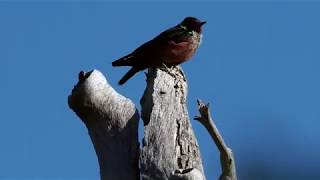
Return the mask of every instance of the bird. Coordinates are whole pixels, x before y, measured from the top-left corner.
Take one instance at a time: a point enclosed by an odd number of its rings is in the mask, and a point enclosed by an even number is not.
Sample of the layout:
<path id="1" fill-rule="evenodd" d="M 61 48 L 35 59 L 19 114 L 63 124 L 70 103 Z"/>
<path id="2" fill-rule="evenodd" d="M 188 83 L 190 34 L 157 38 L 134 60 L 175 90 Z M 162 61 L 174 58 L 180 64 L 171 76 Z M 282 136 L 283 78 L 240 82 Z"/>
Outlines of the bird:
<path id="1" fill-rule="evenodd" d="M 190 59 L 195 53 L 197 49 L 200 45 L 202 40 L 202 27 L 207 21 L 201 21 L 194 17 L 186 17 L 179 24 L 164 31 L 154 38 L 138 47 L 134 51 L 127 55 L 119 59 L 112 62 L 112 66 L 116 67 L 119 66 L 131 66 L 131 69 L 122 77 L 118 83 L 119 85 L 123 85 L 128 80 L 138 72 L 151 67 L 161 67 L 163 64 L 165 67 L 169 67 L 181 64 Z"/>

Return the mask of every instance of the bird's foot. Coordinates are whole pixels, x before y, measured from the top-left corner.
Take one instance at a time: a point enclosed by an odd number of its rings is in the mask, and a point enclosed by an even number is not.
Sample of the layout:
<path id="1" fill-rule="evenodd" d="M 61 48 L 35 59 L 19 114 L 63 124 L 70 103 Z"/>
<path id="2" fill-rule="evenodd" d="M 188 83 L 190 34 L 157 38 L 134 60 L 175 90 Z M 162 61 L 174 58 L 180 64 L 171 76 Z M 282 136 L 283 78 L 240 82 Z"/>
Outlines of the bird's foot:
<path id="1" fill-rule="evenodd" d="M 168 67 L 165 63 L 162 63 L 162 67 L 160 67 L 160 71 L 161 70 L 168 73 L 171 76 L 178 82 L 180 81 L 185 83 L 186 79 L 185 75 L 181 67 L 179 66 L 172 66 Z"/>
<path id="2" fill-rule="evenodd" d="M 164 63 L 162 63 L 162 66 L 164 66 L 160 68 L 161 70 L 166 72 L 170 75 L 175 78 L 176 76 L 177 75 L 173 72 L 172 71 L 172 67 L 173 67 L 175 66 L 169 67 Z"/>
<path id="3" fill-rule="evenodd" d="M 185 73 L 184 72 L 180 66 L 176 66 L 182 77 L 183 81 L 186 81 Z"/>

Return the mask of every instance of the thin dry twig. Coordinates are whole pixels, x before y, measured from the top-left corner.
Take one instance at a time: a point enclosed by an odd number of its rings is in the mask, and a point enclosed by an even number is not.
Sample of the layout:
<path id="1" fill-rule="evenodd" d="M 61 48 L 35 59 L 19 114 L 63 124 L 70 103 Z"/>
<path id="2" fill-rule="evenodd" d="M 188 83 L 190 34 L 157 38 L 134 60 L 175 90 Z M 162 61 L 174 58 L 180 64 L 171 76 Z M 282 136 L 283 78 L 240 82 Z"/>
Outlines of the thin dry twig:
<path id="1" fill-rule="evenodd" d="M 237 179 L 236 174 L 236 170 L 234 157 L 231 149 L 226 145 L 213 120 L 210 113 L 209 108 L 209 102 L 208 104 L 204 104 L 201 100 L 197 100 L 198 107 L 200 115 L 195 117 L 194 119 L 200 122 L 208 131 L 220 152 L 220 161 L 222 170 L 222 174 L 221 174 L 219 179 L 222 180 L 235 180 Z"/>

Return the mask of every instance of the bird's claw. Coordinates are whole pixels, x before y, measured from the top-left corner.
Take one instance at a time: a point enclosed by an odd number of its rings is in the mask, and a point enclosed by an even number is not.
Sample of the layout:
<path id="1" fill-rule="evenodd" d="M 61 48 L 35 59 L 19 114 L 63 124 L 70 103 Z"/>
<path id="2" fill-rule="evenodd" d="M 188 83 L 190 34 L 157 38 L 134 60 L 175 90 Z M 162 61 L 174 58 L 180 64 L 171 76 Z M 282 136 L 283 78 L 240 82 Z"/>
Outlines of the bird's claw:
<path id="1" fill-rule="evenodd" d="M 162 70 L 166 72 L 170 75 L 175 78 L 177 76 L 172 72 L 171 71 L 172 69 L 167 66 L 163 61 L 162 64 L 163 67 L 159 68 Z"/>

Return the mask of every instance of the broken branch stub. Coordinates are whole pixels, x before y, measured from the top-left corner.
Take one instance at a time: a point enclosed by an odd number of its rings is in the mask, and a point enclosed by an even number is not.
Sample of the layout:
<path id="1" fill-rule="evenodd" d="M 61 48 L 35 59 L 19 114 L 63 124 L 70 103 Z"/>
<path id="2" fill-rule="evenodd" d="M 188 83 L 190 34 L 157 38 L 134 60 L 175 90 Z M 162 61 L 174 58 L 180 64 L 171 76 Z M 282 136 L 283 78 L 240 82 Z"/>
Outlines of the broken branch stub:
<path id="1" fill-rule="evenodd" d="M 94 70 L 85 74 L 83 71 L 79 73 L 79 81 L 72 91 L 72 93 L 68 98 L 69 107 L 79 116 L 86 126 L 96 152 L 98 158 L 100 170 L 100 175 L 102 180 L 110 180 L 114 179 L 119 180 L 140 180 L 138 159 L 139 155 L 138 130 L 138 126 L 139 114 L 133 102 L 119 94 L 110 86 L 103 75 L 98 70 Z"/>

